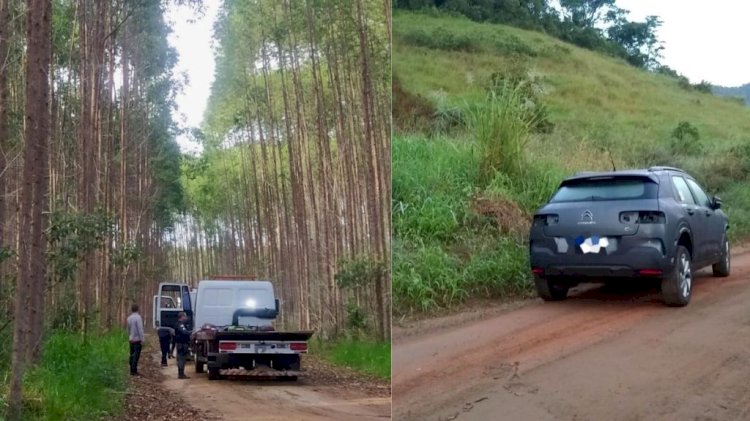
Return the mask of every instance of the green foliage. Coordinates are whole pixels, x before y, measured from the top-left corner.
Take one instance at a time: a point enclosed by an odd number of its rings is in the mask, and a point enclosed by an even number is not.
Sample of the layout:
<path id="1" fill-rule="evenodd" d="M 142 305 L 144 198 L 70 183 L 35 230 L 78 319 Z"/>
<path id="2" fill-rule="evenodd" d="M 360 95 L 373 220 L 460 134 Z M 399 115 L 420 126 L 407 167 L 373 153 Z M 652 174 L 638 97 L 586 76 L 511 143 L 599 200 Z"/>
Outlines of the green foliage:
<path id="1" fill-rule="evenodd" d="M 400 28 L 397 35 L 399 41 L 410 45 L 438 50 L 461 52 L 484 52 L 522 56 L 536 56 L 540 53 L 537 49 L 525 42 L 521 38 L 502 33 L 491 34 L 463 33 L 457 33 L 446 27 L 436 26 L 438 27 L 426 28 L 418 27 Z"/>
<path id="2" fill-rule="evenodd" d="M 702 81 L 698 83 L 693 85 L 693 89 L 694 89 L 699 92 L 710 94 L 712 93 L 712 86 L 709 81 L 702 80 Z"/>
<path id="3" fill-rule="evenodd" d="M 447 241 L 454 237 L 458 228 L 468 216 L 467 203 L 468 199 L 473 192 L 478 175 L 478 169 L 473 157 L 471 145 L 467 142 L 451 142 L 443 138 L 427 139 L 423 137 L 409 137 L 393 141 L 392 212 L 393 231 L 401 238 L 409 238 L 421 241 Z"/>
<path id="4" fill-rule="evenodd" d="M 526 106 L 523 83 L 514 85 L 507 81 L 503 81 L 497 86 L 490 90 L 485 103 L 468 108 L 468 126 L 472 133 L 477 144 L 480 156 L 479 161 L 482 178 L 487 183 L 498 171 L 513 176 L 520 175 L 525 163 L 524 150 L 529 140 L 529 134 L 537 124 L 538 112 L 533 106 Z"/>
<path id="5" fill-rule="evenodd" d="M 113 266 L 117 268 L 124 268 L 140 259 L 143 255 L 141 248 L 135 243 L 130 242 L 114 250 L 110 258 Z"/>
<path id="6" fill-rule="evenodd" d="M 377 342 L 349 339 L 333 342 L 334 343 L 317 341 L 312 342 L 311 352 L 320 355 L 327 360 L 337 365 L 347 367 L 356 371 L 387 380 L 391 378 L 391 346 L 390 342 Z"/>
<path id="7" fill-rule="evenodd" d="M 622 58 L 637 67 L 648 68 L 657 67 L 662 47 L 656 36 L 656 32 L 662 23 L 657 16 L 648 16 L 641 22 L 627 20 L 627 11 L 617 7 L 614 0 L 560 0 L 555 8 L 548 0 L 527 0 L 494 2 L 483 0 L 403 0 L 393 2 L 397 9 L 419 10 L 426 15 L 434 16 L 446 15 L 462 15 L 474 21 L 500 23 L 544 32 L 581 47 Z M 422 28 L 416 27 L 395 36 L 403 38 L 404 42 L 436 49 L 474 52 L 483 50 L 481 43 L 477 43 L 475 37 L 458 36 L 447 31 L 427 31 Z M 520 39 L 506 38 L 504 42 L 495 43 L 496 53 L 535 55 L 537 50 L 529 48 Z"/>
<path id="8" fill-rule="evenodd" d="M 344 259 L 339 262 L 339 268 L 335 276 L 335 280 L 338 286 L 343 289 L 351 289 L 374 284 L 388 273 L 388 267 L 384 262 L 377 260 L 365 255 L 361 255 L 351 259 Z"/>
<path id="9" fill-rule="evenodd" d="M 393 213 L 394 236 L 393 251 L 393 290 L 394 312 L 400 314 L 431 311 L 456 305 L 473 296 L 498 297 L 525 295 L 530 287 L 526 249 L 521 240 L 500 235 L 496 227 L 472 211 L 470 203 L 482 184 L 473 142 L 462 139 L 428 138 L 416 136 L 403 137 L 395 136 L 393 143 Z M 524 209 L 531 209 L 546 201 L 559 183 L 562 172 L 553 165 L 535 162 L 523 169 L 522 176 L 510 176 L 500 171 L 491 180 L 485 192 L 519 201 Z"/>
<path id="10" fill-rule="evenodd" d="M 491 74 L 491 83 L 488 90 L 502 95 L 502 90 L 507 86 L 514 86 L 518 89 L 524 114 L 524 120 L 529 121 L 534 132 L 539 133 L 549 133 L 554 129 L 554 124 L 550 121 L 548 108 L 542 97 L 544 93 L 544 87 L 542 78 L 530 72 L 526 63 L 514 60 L 508 68 L 502 71 Z"/>
<path id="11" fill-rule="evenodd" d="M 656 36 L 656 32 L 663 22 L 657 16 L 649 16 L 642 22 L 631 22 L 624 18 L 622 14 L 618 14 L 613 25 L 607 30 L 608 38 L 621 48 L 624 52 L 624 55 L 628 62 L 637 67 L 648 69 L 652 69 L 659 66 L 659 61 L 663 48 Z"/>
<path id="12" fill-rule="evenodd" d="M 513 176 L 503 173 L 497 173 L 487 186 L 486 192 L 493 196 L 497 196 L 511 200 L 519 205 L 527 214 L 531 214 L 548 201 L 559 186 L 561 180 L 569 174 L 554 163 L 540 160 L 535 161 L 531 160 L 524 168 L 520 176 Z"/>
<path id="13" fill-rule="evenodd" d="M 457 258 L 452 256 L 438 244 L 420 245 L 409 242 L 394 248 L 393 306 L 396 313 L 410 312 L 415 310 L 424 312 L 438 308 L 449 307 L 460 302 L 466 298 L 468 294 L 465 284 L 466 280 L 460 277 L 460 262 Z"/>
<path id="14" fill-rule="evenodd" d="M 99 207 L 93 214 L 87 214 L 65 211 L 55 211 L 50 214 L 48 232 L 49 247 L 47 251 L 47 257 L 56 278 L 62 281 L 69 281 L 74 279 L 80 258 L 89 252 L 102 247 L 105 240 L 114 234 L 114 218 Z"/>
<path id="15" fill-rule="evenodd" d="M 349 302 L 346 306 L 347 320 L 347 329 L 353 332 L 363 332 L 367 329 L 368 325 L 368 318 L 366 313 L 363 308 L 354 303 Z"/>
<path id="16" fill-rule="evenodd" d="M 15 256 L 15 252 L 11 247 L 7 246 L 0 246 L 0 264 L 1 264 L 7 260 Z"/>
<path id="17" fill-rule="evenodd" d="M 442 28 L 435 28 L 430 32 L 426 31 L 421 28 L 413 28 L 409 31 L 404 33 L 403 41 L 412 45 L 419 46 L 441 50 L 474 52 L 480 50 L 478 45 L 470 36 L 454 34 Z"/>
<path id="18" fill-rule="evenodd" d="M 698 129 L 687 121 L 681 121 L 672 132 L 670 147 L 672 154 L 686 156 L 694 156 L 700 154 L 703 150 Z"/>
<path id="19" fill-rule="evenodd" d="M 121 413 L 124 403 L 124 392 L 127 386 L 127 337 L 124 331 L 118 331 L 89 338 L 87 342 L 83 341 L 80 335 L 66 332 L 55 332 L 45 340 L 40 365 L 28 372 L 24 379 L 24 419 L 58 420 L 62 419 L 91 420 L 113 417 Z M 3 388 L 0 397 L 8 390 Z M 0 376 L 3 368 L 0 364 Z"/>
<path id="20" fill-rule="evenodd" d="M 721 197 L 723 202 L 723 210 L 727 213 L 730 222 L 729 237 L 734 242 L 742 242 L 746 241 L 750 235 L 750 190 L 746 183 L 741 183 L 735 182 L 725 187 L 717 196 Z"/>

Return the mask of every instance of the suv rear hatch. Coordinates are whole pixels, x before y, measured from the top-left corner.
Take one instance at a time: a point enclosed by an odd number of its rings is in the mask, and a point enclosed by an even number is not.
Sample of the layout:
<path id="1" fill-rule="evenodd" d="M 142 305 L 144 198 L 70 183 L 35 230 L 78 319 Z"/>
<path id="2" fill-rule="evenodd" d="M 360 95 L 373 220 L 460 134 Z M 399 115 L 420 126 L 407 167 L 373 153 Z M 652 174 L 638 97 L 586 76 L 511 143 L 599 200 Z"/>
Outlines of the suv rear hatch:
<path id="1" fill-rule="evenodd" d="M 659 218 L 664 216 L 659 211 L 657 179 L 648 176 L 626 175 L 612 175 L 570 178 L 564 181 L 549 203 L 536 214 L 535 223 L 543 225 L 544 236 L 574 238 L 580 236 L 590 236 L 615 237 L 635 235 L 641 223 L 654 222 L 648 218 Z"/>

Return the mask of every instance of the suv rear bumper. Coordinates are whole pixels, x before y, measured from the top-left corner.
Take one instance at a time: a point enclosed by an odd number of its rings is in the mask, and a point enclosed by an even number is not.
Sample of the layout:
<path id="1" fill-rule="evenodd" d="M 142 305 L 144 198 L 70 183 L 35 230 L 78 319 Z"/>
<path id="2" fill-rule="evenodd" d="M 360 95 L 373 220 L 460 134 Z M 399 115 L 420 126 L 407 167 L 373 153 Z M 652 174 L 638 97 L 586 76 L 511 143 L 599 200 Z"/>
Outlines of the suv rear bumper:
<path id="1" fill-rule="evenodd" d="M 586 278 L 618 278 L 657 277 L 671 273 L 674 269 L 675 263 L 671 252 L 666 254 L 656 248 L 647 246 L 639 246 L 623 247 L 612 255 L 608 255 L 604 252 L 593 254 L 558 253 L 551 247 L 544 247 L 544 243 L 554 247 L 554 239 L 549 241 L 537 241 L 532 243 L 530 258 L 530 264 L 536 275 L 542 278 L 553 277 Z M 642 270 L 649 270 L 649 273 L 641 273 Z M 661 271 L 661 275 L 657 272 L 652 271 Z"/>

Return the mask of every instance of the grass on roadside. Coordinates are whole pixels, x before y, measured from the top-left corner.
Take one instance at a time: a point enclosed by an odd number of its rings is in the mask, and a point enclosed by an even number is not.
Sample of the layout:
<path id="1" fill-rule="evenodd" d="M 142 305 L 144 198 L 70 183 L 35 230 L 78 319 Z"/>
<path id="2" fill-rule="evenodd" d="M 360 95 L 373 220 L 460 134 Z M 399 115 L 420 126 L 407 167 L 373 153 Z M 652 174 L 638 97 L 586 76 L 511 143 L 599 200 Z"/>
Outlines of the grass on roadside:
<path id="1" fill-rule="evenodd" d="M 122 410 L 127 382 L 127 338 L 122 330 L 111 333 L 93 336 L 85 344 L 79 334 L 63 332 L 54 333 L 46 339 L 40 365 L 27 373 L 24 382 L 24 419 L 61 420 L 65 419 L 78 420 L 95 420 L 118 414 Z M 2 376 L 6 381 L 0 394 L 6 396 L 9 378 Z"/>
<path id="2" fill-rule="evenodd" d="M 325 343 L 318 341 L 312 341 L 312 352 L 318 354 L 328 361 L 337 365 L 347 367 L 356 371 L 371 375 L 386 380 L 390 379 L 391 373 L 391 344 L 388 342 L 377 342 L 369 340 L 344 339 L 331 343 Z"/>

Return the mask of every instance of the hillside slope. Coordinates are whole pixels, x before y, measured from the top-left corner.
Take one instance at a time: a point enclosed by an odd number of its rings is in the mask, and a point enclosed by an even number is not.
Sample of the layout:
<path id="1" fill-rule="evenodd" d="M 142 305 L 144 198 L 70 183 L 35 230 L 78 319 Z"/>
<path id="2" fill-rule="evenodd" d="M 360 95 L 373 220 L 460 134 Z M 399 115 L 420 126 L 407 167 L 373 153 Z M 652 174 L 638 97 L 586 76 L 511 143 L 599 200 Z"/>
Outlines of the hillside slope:
<path id="1" fill-rule="evenodd" d="M 483 24 L 442 14 L 394 13 L 393 33 L 394 119 L 396 126 L 393 147 L 394 291 L 395 311 L 403 314 L 449 307 L 473 297 L 526 294 L 530 291 L 523 229 L 509 230 L 547 199 L 562 177 L 577 171 L 656 165 L 676 165 L 690 171 L 712 192 L 722 197 L 733 224 L 732 234 L 735 239 L 747 237 L 750 227 L 750 189 L 744 186 L 750 177 L 750 110 L 736 101 L 696 91 L 676 78 L 635 68 L 625 62 L 567 44 L 543 34 L 500 25 Z M 524 148 L 522 174 L 498 173 L 490 180 L 483 179 L 477 170 L 481 153 L 466 116 L 472 108 L 482 105 L 493 78 L 510 76 L 534 88 L 536 105 L 543 105 L 549 127 L 531 134 Z"/>

